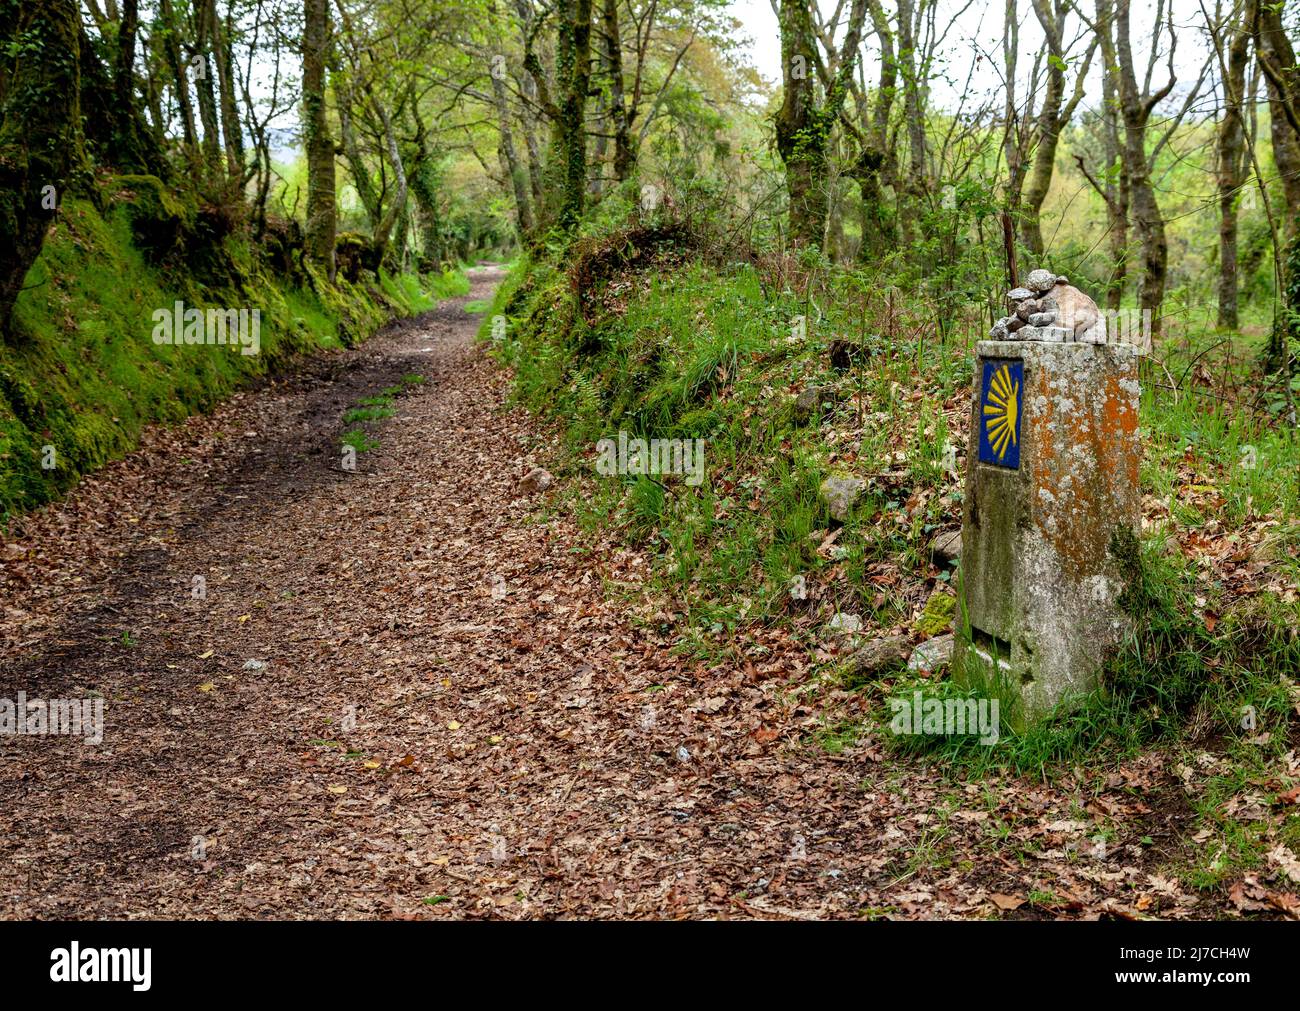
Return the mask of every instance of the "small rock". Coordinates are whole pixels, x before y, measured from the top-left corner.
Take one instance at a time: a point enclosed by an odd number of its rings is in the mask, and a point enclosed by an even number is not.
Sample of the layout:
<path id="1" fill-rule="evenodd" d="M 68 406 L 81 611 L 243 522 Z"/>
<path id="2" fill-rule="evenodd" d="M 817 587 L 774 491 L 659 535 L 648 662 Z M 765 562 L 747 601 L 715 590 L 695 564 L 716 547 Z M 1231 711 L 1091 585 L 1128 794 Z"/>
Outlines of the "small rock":
<path id="1" fill-rule="evenodd" d="M 1025 326 L 1025 321 L 1015 315 L 1000 318 L 994 325 L 989 334 L 991 339 L 998 340 L 1019 339 L 1013 335 L 1019 330 Z"/>
<path id="2" fill-rule="evenodd" d="M 855 651 L 848 659 L 849 674 L 854 677 L 868 679 L 882 675 L 903 667 L 908 660 L 911 650 L 908 637 L 897 635 L 876 640 Z"/>
<path id="3" fill-rule="evenodd" d="M 1028 325 L 1032 327 L 1046 327 L 1050 326 L 1056 321 L 1057 315 L 1055 312 L 1042 312 L 1031 315 L 1028 321 Z"/>
<path id="4" fill-rule="evenodd" d="M 951 661 L 955 641 L 952 632 L 928 640 L 918 645 L 907 662 L 908 670 L 914 672 L 924 670 L 933 672 L 947 666 Z"/>
<path id="5" fill-rule="evenodd" d="M 806 424 L 815 414 L 822 400 L 822 390 L 815 386 L 809 386 L 799 393 L 794 403 L 794 416 L 797 423 Z"/>
<path id="6" fill-rule="evenodd" d="M 256 659 L 248 659 L 243 665 L 241 669 L 245 671 L 256 672 L 264 671 L 269 666 L 266 662 Z"/>
<path id="7" fill-rule="evenodd" d="M 684 763 L 690 761 L 690 754 L 688 750 L 685 746 L 678 746 L 676 753 L 678 760 Z"/>
<path id="8" fill-rule="evenodd" d="M 522 491 L 529 494 L 547 490 L 554 482 L 553 476 L 543 468 L 535 467 L 520 481 L 519 486 Z"/>
<path id="9" fill-rule="evenodd" d="M 1024 287 L 1017 287 L 1007 293 L 1007 300 L 1011 303 L 1017 303 L 1034 298 L 1033 292 Z"/>
<path id="10" fill-rule="evenodd" d="M 934 564 L 942 568 L 959 560 L 962 548 L 961 530 L 954 530 L 938 533 L 931 542 L 929 550 L 931 559 Z"/>
<path id="11" fill-rule="evenodd" d="M 853 506 L 865 491 L 867 486 L 866 482 L 859 478 L 843 475 L 831 475 L 820 484 L 820 493 L 827 504 L 832 518 L 842 523 L 847 522 Z"/>
<path id="12" fill-rule="evenodd" d="M 1057 281 L 1057 277 L 1053 272 L 1043 269 L 1037 269 L 1029 273 L 1024 285 L 1036 294 L 1044 294 L 1052 289 Z"/>
<path id="13" fill-rule="evenodd" d="M 832 631 L 848 634 L 854 634 L 860 632 L 862 628 L 862 621 L 860 616 L 854 613 L 840 612 L 834 615 L 828 623 L 827 628 Z"/>
<path id="14" fill-rule="evenodd" d="M 1070 342 L 1074 339 L 1071 331 L 1058 325 L 1053 324 L 1039 327 L 1031 326 L 1023 329 L 1021 339 L 1039 342 Z"/>
<path id="15" fill-rule="evenodd" d="M 1016 318 L 1027 322 L 1033 314 L 1043 311 L 1041 300 L 1030 298 L 1021 301 L 1016 304 L 1015 314 Z"/>

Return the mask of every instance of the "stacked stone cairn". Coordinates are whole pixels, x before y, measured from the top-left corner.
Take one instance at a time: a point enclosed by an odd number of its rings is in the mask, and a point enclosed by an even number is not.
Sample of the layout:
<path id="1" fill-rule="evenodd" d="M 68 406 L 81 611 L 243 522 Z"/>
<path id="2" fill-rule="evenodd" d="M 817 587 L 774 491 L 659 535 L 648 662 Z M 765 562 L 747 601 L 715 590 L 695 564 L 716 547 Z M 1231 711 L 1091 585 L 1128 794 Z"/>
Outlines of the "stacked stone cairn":
<path id="1" fill-rule="evenodd" d="M 1069 283 L 1067 278 L 1043 269 L 1036 269 L 1029 274 L 1023 287 L 1014 288 L 1005 295 L 1012 314 L 998 320 L 989 333 L 992 340 L 1106 343 L 1105 321 L 1093 299 Z"/>

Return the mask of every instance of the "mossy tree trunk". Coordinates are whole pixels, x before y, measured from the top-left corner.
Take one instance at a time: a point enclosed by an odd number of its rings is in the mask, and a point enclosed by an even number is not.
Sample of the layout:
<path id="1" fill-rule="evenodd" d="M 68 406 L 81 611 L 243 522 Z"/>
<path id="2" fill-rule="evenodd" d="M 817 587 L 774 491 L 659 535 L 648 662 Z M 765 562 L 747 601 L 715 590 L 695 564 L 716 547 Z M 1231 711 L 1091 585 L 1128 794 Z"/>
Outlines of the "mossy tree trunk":
<path id="1" fill-rule="evenodd" d="M 213 0 L 213 38 L 224 144 L 228 171 L 232 181 L 242 188 L 245 173 L 243 134 L 235 88 L 235 72 L 233 64 L 233 38 L 235 27 L 233 20 L 233 5 L 228 7 L 224 26 L 215 14 L 215 0 Z"/>
<path id="2" fill-rule="evenodd" d="M 560 0 L 556 12 L 556 48 L 555 79 L 557 95 L 552 97 L 534 43 L 543 19 L 534 19 L 526 36 L 524 65 L 535 87 L 538 103 L 551 124 L 550 148 L 545 168 L 544 215 L 538 225 L 543 227 L 555 223 L 568 230 L 575 227 L 585 207 L 587 161 L 585 111 L 590 89 L 592 0 Z"/>
<path id="3" fill-rule="evenodd" d="M 1216 134 L 1216 180 L 1220 208 L 1218 296 L 1217 321 L 1219 327 L 1234 329 L 1238 326 L 1238 193 L 1246 179 L 1244 98 L 1246 89 L 1246 72 L 1249 56 L 1248 13 L 1243 12 L 1242 18 L 1233 20 L 1228 27 L 1231 34 L 1224 85 L 1224 106 Z"/>
<path id="4" fill-rule="evenodd" d="M 411 191 L 416 203 L 416 218 L 420 236 L 420 253 L 416 263 L 421 271 L 436 270 L 440 268 L 443 253 L 438 208 L 439 173 L 435 161 L 427 152 L 423 152 L 413 166 L 410 178 Z"/>
<path id="5" fill-rule="evenodd" d="M 1282 308 L 1275 320 L 1263 357 L 1265 369 L 1271 372 L 1286 367 L 1289 376 L 1293 361 L 1287 345 L 1300 333 L 1300 229 L 1300 77 L 1293 48 L 1282 21 L 1280 4 L 1252 3 L 1249 15 L 1260 67 L 1266 79 L 1270 103 L 1270 131 L 1274 160 L 1283 184 L 1283 194 L 1286 205 L 1282 214 L 1282 236 L 1274 239 L 1286 251 L 1281 255 L 1278 274 L 1282 292 Z"/>
<path id="6" fill-rule="evenodd" d="M 1152 92 L 1150 72 L 1139 87 L 1131 42 L 1131 0 L 1116 0 L 1114 9 L 1117 93 L 1122 130 L 1121 151 L 1128 183 L 1133 237 L 1139 248 L 1140 271 L 1137 278 L 1138 308 L 1150 318 L 1150 332 L 1153 340 L 1161 330 L 1160 314 L 1166 286 L 1168 255 L 1166 229 L 1153 184 L 1153 152 L 1148 152 L 1148 128 L 1153 109 L 1172 91 L 1175 81 L 1172 71 L 1166 84 Z"/>
<path id="7" fill-rule="evenodd" d="M 499 140 L 498 153 L 501 166 L 508 178 L 515 201 L 517 230 L 522 245 L 534 231 L 535 224 L 528 188 L 526 169 L 520 162 L 516 151 L 506 99 L 504 80 L 493 77 L 493 91 L 498 117 Z"/>
<path id="8" fill-rule="evenodd" d="M 335 275 L 336 210 L 334 145 L 329 133 L 325 102 L 325 63 L 329 31 L 328 0 L 305 0 L 303 40 L 303 95 L 308 181 L 305 240 L 305 252 L 308 259 L 324 270 L 332 282 Z"/>
<path id="9" fill-rule="evenodd" d="M 590 42 L 592 7 L 591 0 L 561 0 L 561 18 L 557 34 L 557 75 L 563 87 L 553 153 L 563 170 L 560 182 L 562 186 L 558 217 L 559 224 L 566 229 L 575 227 L 584 210 L 586 189 L 586 146 L 585 113 L 590 83 Z"/>
<path id="10" fill-rule="evenodd" d="M 0 70 L 0 328 L 7 331 L 15 301 L 29 270 L 39 254 L 57 204 L 75 171 L 80 171 L 84 159 L 80 125 L 79 8 L 68 0 L 0 0 L 0 53 L 4 54 Z"/>
<path id="11" fill-rule="evenodd" d="M 494 106 L 496 111 L 499 136 L 498 155 L 502 170 L 507 177 L 515 201 L 517 233 L 522 246 L 534 230 L 535 224 L 525 168 L 521 163 L 517 154 L 513 135 L 511 111 L 508 103 L 504 65 L 493 65 L 490 73 Z M 496 5 L 493 1 L 489 6 L 489 11 L 494 22 L 499 24 Z"/>
<path id="12" fill-rule="evenodd" d="M 783 102 L 775 117 L 776 145 L 785 167 L 791 242 L 796 246 L 821 247 L 828 213 L 828 155 L 831 129 L 839 116 L 856 61 L 866 9 L 866 0 L 854 0 L 833 79 L 827 82 L 825 101 L 818 105 L 816 73 L 821 62 L 816 49 L 818 44 L 808 0 L 781 0 L 779 11 L 784 92 Z"/>
<path id="13" fill-rule="evenodd" d="M 159 0 L 159 27 L 163 52 L 171 75 L 175 98 L 182 129 L 182 137 L 187 161 L 192 169 L 197 169 L 200 164 L 198 152 L 198 136 L 187 65 L 183 62 L 180 45 L 180 35 L 176 13 L 171 0 Z"/>
<path id="14" fill-rule="evenodd" d="M 636 154 L 624 89 L 622 49 L 618 9 L 618 0 L 603 0 L 602 17 L 606 47 L 605 54 L 610 90 L 610 122 L 613 129 L 614 149 L 614 174 L 618 182 L 623 182 L 631 175 L 636 161 Z"/>
<path id="15" fill-rule="evenodd" d="M 112 68 L 112 86 L 110 112 L 112 127 L 111 164 L 129 172 L 157 175 L 165 179 L 170 177 L 169 166 L 154 133 L 149 128 L 144 118 L 142 101 L 137 99 L 135 66 L 139 19 L 138 0 L 123 0 L 120 18 L 117 25 L 116 45 Z"/>
<path id="16" fill-rule="evenodd" d="M 214 73 L 213 60 L 214 41 L 216 34 L 214 0 L 198 0 L 195 12 L 196 30 L 195 54 L 201 61 L 195 68 L 193 76 L 203 133 L 202 146 L 206 172 L 212 179 L 220 175 L 221 141 L 219 116 L 213 80 Z"/>
<path id="17" fill-rule="evenodd" d="M 1107 285 L 1106 306 L 1108 310 L 1120 310 L 1128 268 L 1129 188 L 1126 163 L 1121 150 L 1115 33 L 1111 0 L 1096 0 L 1096 20 L 1094 25 L 1101 54 L 1102 72 L 1102 101 L 1099 111 L 1099 129 L 1102 163 L 1097 174 L 1089 170 L 1082 154 L 1076 153 L 1074 158 L 1083 176 L 1103 200 L 1107 213 L 1107 241 L 1112 265 Z"/>
<path id="18" fill-rule="evenodd" d="M 865 80 L 850 87 L 861 123 L 860 129 L 846 117 L 843 123 L 859 144 L 859 154 L 845 173 L 858 183 L 860 190 L 860 219 L 862 239 L 857 252 L 857 260 L 865 264 L 898 246 L 898 231 L 895 213 L 886 198 L 883 185 L 894 180 L 896 173 L 896 158 L 889 141 L 889 124 L 897 90 L 898 68 L 894 35 L 880 0 L 868 0 L 868 8 L 881 53 L 880 73 L 873 100 L 869 105 L 865 89 Z"/>

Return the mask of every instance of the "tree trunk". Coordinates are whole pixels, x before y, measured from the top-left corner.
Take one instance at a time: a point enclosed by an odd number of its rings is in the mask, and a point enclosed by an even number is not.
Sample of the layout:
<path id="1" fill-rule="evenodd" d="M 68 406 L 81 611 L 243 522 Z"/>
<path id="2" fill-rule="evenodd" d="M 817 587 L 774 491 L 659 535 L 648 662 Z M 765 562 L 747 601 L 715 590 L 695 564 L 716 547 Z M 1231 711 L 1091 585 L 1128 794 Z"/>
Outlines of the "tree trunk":
<path id="1" fill-rule="evenodd" d="M 925 110 L 923 73 L 917 62 L 916 17 L 916 0 L 898 0 L 898 56 L 902 71 L 904 90 L 904 116 L 908 132 L 910 169 L 903 182 L 904 196 L 902 214 L 906 243 L 911 244 L 913 230 L 922 201 L 931 190 L 930 169 L 930 155 L 925 117 Z M 921 0 L 922 8 L 926 0 Z"/>
<path id="2" fill-rule="evenodd" d="M 381 217 L 381 200 L 375 190 L 372 178 L 361 154 L 352 125 L 351 95 L 343 92 L 336 77 L 333 82 L 336 108 L 339 120 L 342 152 L 354 185 L 372 231 L 377 228 Z"/>
<path id="3" fill-rule="evenodd" d="M 1289 103 L 1293 113 L 1300 110 L 1300 76 L 1296 70 L 1296 56 L 1282 21 L 1280 3 L 1264 2 L 1258 4 L 1257 25 L 1259 58 L 1273 69 L 1273 74 L 1266 75 L 1270 110 L 1270 128 L 1273 156 L 1282 183 L 1287 212 L 1282 215 L 1285 240 L 1289 242 L 1297 237 L 1297 220 L 1300 216 L 1300 137 L 1284 107 Z"/>
<path id="4" fill-rule="evenodd" d="M 1060 133 L 1064 126 L 1060 115 L 1065 93 L 1065 55 L 1060 23 L 1043 0 L 1034 0 L 1034 8 L 1047 39 L 1046 86 L 1036 126 L 1036 142 L 1032 163 L 1026 177 L 1019 208 L 1019 221 L 1022 240 L 1031 252 L 1040 256 L 1045 252 L 1041 226 L 1041 209 L 1050 188 Z"/>
<path id="5" fill-rule="evenodd" d="M 336 272 L 335 253 L 336 211 L 334 145 L 329 133 L 325 104 L 325 63 L 329 32 L 328 0 L 304 0 L 303 58 L 303 101 L 308 180 L 305 239 L 305 252 L 308 259 L 324 270 L 332 283 Z"/>
<path id="6" fill-rule="evenodd" d="M 183 62 L 178 41 L 179 29 L 174 9 L 170 0 L 160 0 L 159 8 L 163 39 L 162 44 L 167 63 L 172 75 L 176 101 L 182 126 L 182 135 L 186 158 L 193 170 L 199 166 L 197 130 L 194 109 L 189 86 L 188 66 Z"/>
<path id="7" fill-rule="evenodd" d="M 1122 150 L 1128 179 L 1134 237 L 1140 248 L 1141 273 L 1138 278 L 1138 306 L 1144 318 L 1149 314 L 1153 341 L 1161 330 L 1160 313 L 1166 283 L 1168 251 L 1165 226 L 1151 180 L 1151 168 L 1146 149 L 1147 126 L 1153 103 L 1138 90 L 1130 39 L 1130 0 L 1118 0 L 1116 7 L 1117 54 L 1119 74 L 1119 95 L 1123 134 Z"/>
<path id="8" fill-rule="evenodd" d="M 1125 161 L 1120 140 L 1120 119 L 1118 111 L 1117 58 L 1115 49 L 1113 20 L 1109 0 L 1097 0 L 1097 29 L 1102 58 L 1103 103 L 1100 110 L 1102 146 L 1106 169 L 1103 182 L 1098 186 L 1107 210 L 1107 237 L 1112 267 L 1106 291 L 1106 306 L 1114 313 L 1121 308 L 1127 272 L 1128 241 L 1129 186 Z M 1076 161 L 1083 165 L 1081 156 L 1076 155 Z"/>
<path id="9" fill-rule="evenodd" d="M 618 0 L 603 0 L 603 25 L 606 38 L 606 57 L 610 83 L 610 117 L 614 135 L 614 175 L 621 184 L 632 174 L 636 158 L 624 90 L 621 38 L 618 16 Z"/>
<path id="10" fill-rule="evenodd" d="M 228 7 L 226 23 L 223 27 L 216 15 L 215 0 L 212 0 L 213 42 L 218 81 L 223 137 L 228 171 L 232 179 L 242 183 L 244 167 L 244 155 L 242 129 L 235 93 L 234 81 L 232 28 L 232 11 Z"/>
<path id="11" fill-rule="evenodd" d="M 374 109 L 382 124 L 386 149 L 396 177 L 397 190 L 389 209 L 377 226 L 374 233 L 374 244 L 377 262 L 382 263 L 389 241 L 391 231 L 399 215 L 405 212 L 408 192 L 408 181 L 388 109 L 382 101 L 374 100 L 372 95 Z"/>
<path id="12" fill-rule="evenodd" d="M 1231 35 L 1224 86 L 1224 106 L 1216 137 L 1216 170 L 1220 214 L 1218 300 L 1217 323 L 1220 328 L 1236 329 L 1239 325 L 1238 308 L 1238 202 L 1241 188 L 1246 177 L 1244 152 L 1245 132 L 1243 106 L 1250 37 L 1247 21 L 1233 23 L 1230 27 Z"/>
<path id="13" fill-rule="evenodd" d="M 70 178 L 82 168 L 83 154 L 79 100 L 79 48 L 80 18 L 78 6 L 65 0 L 8 0 L 0 5 L 0 48 L 6 48 L 20 39 L 40 39 L 40 45 L 18 47 L 16 56 L 7 58 L 0 79 L 0 330 L 8 331 L 13 307 L 27 274 L 39 254 L 47 230 Z"/>
<path id="14" fill-rule="evenodd" d="M 410 178 L 411 190 L 416 202 L 416 220 L 420 235 L 420 255 L 416 263 L 421 271 L 440 269 L 442 251 L 437 202 L 438 175 L 433 161 L 426 153 L 415 165 Z"/>
<path id="15" fill-rule="evenodd" d="M 118 25 L 116 52 L 114 56 L 111 112 L 112 120 L 112 162 L 119 167 L 134 172 L 154 174 L 164 178 L 168 175 L 166 163 L 147 126 L 135 95 L 135 69 L 136 39 L 139 27 L 138 0 L 125 0 Z"/>
<path id="16" fill-rule="evenodd" d="M 893 153 L 888 148 L 888 127 L 896 93 L 897 69 L 893 35 L 880 0 L 867 0 L 873 27 L 881 48 L 881 68 L 874 104 L 868 117 L 864 80 L 855 94 L 862 123 L 861 151 L 848 173 L 860 186 L 862 240 L 857 251 L 857 260 L 863 264 L 898 246 L 897 222 L 892 209 L 887 205 L 883 185 L 886 175 L 892 178 Z"/>
<path id="17" fill-rule="evenodd" d="M 525 168 L 520 164 L 516 153 L 511 126 L 504 81 L 493 75 L 492 80 L 493 92 L 498 118 L 499 137 L 498 154 L 503 170 L 509 178 L 515 202 L 517 227 L 521 244 L 533 233 L 535 224 L 529 195 Z"/>
<path id="18" fill-rule="evenodd" d="M 828 214 L 828 154 L 831 129 L 838 118 L 856 62 L 866 10 L 865 0 L 854 0 L 835 76 L 822 107 L 817 106 L 814 86 L 816 38 L 808 0 L 781 0 L 779 11 L 784 87 L 783 103 L 775 118 L 776 146 L 784 164 L 789 206 L 790 238 L 793 246 L 821 248 Z"/>
<path id="19" fill-rule="evenodd" d="M 568 229 L 576 227 L 585 207 L 586 183 L 586 145 L 585 112 L 590 82 L 590 45 L 592 0 L 561 0 L 557 39 L 556 77 L 561 89 L 559 115 L 554 122 L 552 156 L 556 163 L 555 175 L 559 186 L 559 203 L 556 218 L 561 227 Z"/>
<path id="20" fill-rule="evenodd" d="M 211 0 L 199 0 L 195 11 L 196 31 L 195 53 L 202 61 L 195 69 L 194 81 L 200 120 L 203 130 L 202 147 L 207 175 L 217 175 L 220 163 L 220 132 L 216 98 L 212 80 L 214 72 L 213 57 L 215 26 L 213 22 L 215 15 Z"/>

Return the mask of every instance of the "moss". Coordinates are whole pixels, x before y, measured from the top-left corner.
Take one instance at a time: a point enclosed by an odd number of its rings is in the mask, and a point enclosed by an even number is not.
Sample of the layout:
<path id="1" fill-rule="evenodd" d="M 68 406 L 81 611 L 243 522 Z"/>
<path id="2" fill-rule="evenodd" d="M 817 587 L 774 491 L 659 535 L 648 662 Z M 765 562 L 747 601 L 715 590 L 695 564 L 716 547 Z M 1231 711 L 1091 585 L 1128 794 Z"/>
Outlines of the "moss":
<path id="1" fill-rule="evenodd" d="M 144 250 L 153 262 L 160 263 L 173 252 L 182 249 L 188 240 L 194 238 L 198 213 L 197 204 L 167 187 L 158 177 L 149 175 L 123 175 L 116 178 L 111 188 L 114 202 L 124 206 L 131 225 L 135 245 Z"/>
<path id="2" fill-rule="evenodd" d="M 922 614 L 916 622 L 916 629 L 929 635 L 936 635 L 951 630 L 955 609 L 956 599 L 953 595 L 941 591 L 935 593 L 928 599 Z"/>
<path id="3" fill-rule="evenodd" d="M 67 198 L 16 303 L 11 339 L 0 342 L 0 520 L 47 502 L 73 486 L 82 475 L 133 449 L 145 424 L 176 421 L 209 408 L 249 378 L 282 368 L 304 353 L 340 348 L 366 338 L 391 318 L 427 309 L 431 302 L 412 278 L 380 278 L 375 287 L 343 281 L 334 289 L 317 279 L 274 274 L 247 242 L 232 236 L 205 251 L 195 208 L 150 175 L 116 178 L 106 216 L 87 200 Z M 170 310 L 178 299 L 197 308 L 257 307 L 261 320 L 260 354 L 244 355 L 229 347 L 158 345 L 152 340 L 155 310 Z M 221 284 L 188 268 L 191 252 L 221 265 Z M 167 254 L 185 247 L 184 262 Z"/>

